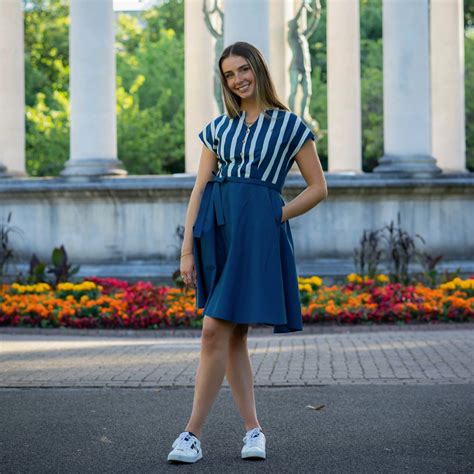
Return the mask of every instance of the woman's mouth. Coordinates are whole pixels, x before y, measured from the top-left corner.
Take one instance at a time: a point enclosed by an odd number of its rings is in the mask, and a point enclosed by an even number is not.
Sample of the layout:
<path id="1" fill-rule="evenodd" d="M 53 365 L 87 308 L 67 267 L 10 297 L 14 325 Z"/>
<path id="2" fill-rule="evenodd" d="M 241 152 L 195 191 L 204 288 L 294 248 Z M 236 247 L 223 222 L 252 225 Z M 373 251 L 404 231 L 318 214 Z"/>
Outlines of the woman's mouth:
<path id="1" fill-rule="evenodd" d="M 237 88 L 241 93 L 247 92 L 248 88 L 249 90 L 250 84 L 248 83 L 242 86 Z"/>

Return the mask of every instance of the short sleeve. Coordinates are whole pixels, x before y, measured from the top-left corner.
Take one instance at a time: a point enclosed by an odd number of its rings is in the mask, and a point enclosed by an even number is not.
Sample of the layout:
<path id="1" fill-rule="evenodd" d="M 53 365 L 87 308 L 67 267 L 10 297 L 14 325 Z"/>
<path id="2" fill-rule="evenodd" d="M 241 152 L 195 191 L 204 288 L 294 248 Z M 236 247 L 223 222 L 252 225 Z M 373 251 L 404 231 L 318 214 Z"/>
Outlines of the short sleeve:
<path id="1" fill-rule="evenodd" d="M 296 123 L 295 125 L 296 129 L 293 138 L 290 143 L 290 159 L 295 157 L 295 156 L 300 150 L 306 142 L 311 139 L 311 140 L 315 141 L 315 136 L 311 129 L 309 128 L 301 118 L 297 117 Z"/>
<path id="2" fill-rule="evenodd" d="M 217 142 L 215 134 L 216 129 L 215 128 L 215 119 L 206 125 L 206 126 L 199 134 L 199 138 L 208 149 L 217 154 Z"/>

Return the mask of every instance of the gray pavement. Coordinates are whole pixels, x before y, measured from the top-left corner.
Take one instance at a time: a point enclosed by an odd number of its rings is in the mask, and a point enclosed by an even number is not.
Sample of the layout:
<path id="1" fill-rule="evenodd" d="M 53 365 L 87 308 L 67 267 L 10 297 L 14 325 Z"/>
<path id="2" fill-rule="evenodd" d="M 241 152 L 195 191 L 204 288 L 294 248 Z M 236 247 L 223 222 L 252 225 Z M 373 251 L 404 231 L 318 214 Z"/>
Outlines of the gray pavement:
<path id="1" fill-rule="evenodd" d="M 201 472 L 376 473 L 423 472 L 430 473 L 474 473 L 474 395 L 474 324 L 408 327 L 310 327 L 299 335 L 275 335 L 255 329 L 248 340 L 255 377 L 257 410 L 260 422 L 267 436 L 267 459 L 263 461 L 244 461 L 239 458 L 244 428 L 226 382 L 209 415 L 201 440 L 205 458 L 195 465 L 171 465 L 165 461 L 172 442 L 183 428 L 191 412 L 195 371 L 199 359 L 200 339 L 197 331 L 176 332 L 179 337 L 157 331 L 150 333 L 102 331 L 66 332 L 0 327 L 0 473 L 100 472 L 105 473 L 166 473 L 180 470 Z"/>
<path id="2" fill-rule="evenodd" d="M 250 335 L 248 343 L 257 386 L 305 386 L 343 384 L 469 384 L 474 382 L 474 324 L 461 329 L 439 330 L 408 330 L 289 335 Z M 176 386 L 192 387 L 200 353 L 200 337 L 127 338 L 95 336 L 55 336 L 36 333 L 0 333 L 0 387 L 153 387 Z"/>
<path id="3" fill-rule="evenodd" d="M 257 387 L 256 401 L 259 420 L 267 436 L 267 459 L 263 461 L 246 461 L 239 459 L 244 431 L 229 389 L 222 389 L 209 416 L 201 439 L 204 458 L 194 465 L 170 465 L 166 460 L 172 441 L 183 428 L 190 413 L 193 392 L 190 388 L 123 389 L 119 388 L 85 389 L 0 389 L 0 473 L 175 473 L 179 472 L 228 473 L 256 472 L 293 473 L 474 473 L 474 457 L 472 443 L 474 431 L 472 385 L 452 385 L 375 386 L 371 385 L 332 385 L 309 387 Z M 325 405 L 319 410 L 313 410 L 307 405 Z"/>

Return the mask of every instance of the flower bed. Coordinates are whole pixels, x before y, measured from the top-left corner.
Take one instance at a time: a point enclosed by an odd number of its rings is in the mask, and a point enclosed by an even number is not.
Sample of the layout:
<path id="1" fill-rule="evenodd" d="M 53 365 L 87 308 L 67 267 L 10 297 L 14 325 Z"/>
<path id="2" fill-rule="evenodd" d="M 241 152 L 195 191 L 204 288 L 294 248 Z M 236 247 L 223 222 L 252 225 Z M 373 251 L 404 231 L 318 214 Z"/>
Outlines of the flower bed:
<path id="1" fill-rule="evenodd" d="M 165 286 L 154 286 L 148 282 L 140 282 L 133 284 L 113 279 L 88 278 L 80 284 L 62 283 L 54 289 L 44 282 L 33 285 L 7 284 L 0 288 L 0 325 L 7 326 L 98 328 L 112 328 L 153 329 L 177 327 L 202 327 L 202 309 L 195 309 L 195 290 L 191 288 L 184 289 Z M 298 278 L 304 324 L 327 322 L 355 324 L 360 323 L 451 321 L 457 322 L 472 321 L 474 314 L 474 278 L 464 280 L 457 278 L 432 289 L 420 284 L 409 286 L 388 283 L 386 275 L 378 275 L 374 280 L 352 274 L 347 277 L 347 284 L 324 286 L 322 279 L 316 276 L 309 278 Z"/>
<path id="2" fill-rule="evenodd" d="M 348 283 L 344 285 L 323 286 L 319 278 L 300 279 L 300 291 L 302 295 L 302 308 L 303 322 L 308 323 L 330 321 L 335 321 L 339 323 L 356 323 L 371 322 L 375 323 L 392 322 L 409 322 L 447 321 L 464 322 L 473 320 L 474 314 L 474 279 L 462 280 L 458 278 L 432 289 L 420 284 L 405 286 L 398 283 L 391 284 L 387 283 L 388 279 L 385 275 L 378 275 L 375 279 L 363 278 L 356 274 L 352 274 L 347 277 Z"/>

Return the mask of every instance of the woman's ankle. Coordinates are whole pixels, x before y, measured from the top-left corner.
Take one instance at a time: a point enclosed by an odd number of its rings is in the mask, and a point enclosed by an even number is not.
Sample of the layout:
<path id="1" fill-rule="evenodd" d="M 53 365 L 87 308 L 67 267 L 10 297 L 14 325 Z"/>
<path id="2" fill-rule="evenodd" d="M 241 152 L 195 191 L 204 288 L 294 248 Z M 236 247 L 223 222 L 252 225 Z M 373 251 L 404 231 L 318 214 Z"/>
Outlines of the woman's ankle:
<path id="1" fill-rule="evenodd" d="M 186 431 L 190 433 L 199 439 L 200 439 L 202 434 L 202 430 L 200 430 L 196 428 L 190 428 L 186 427 L 184 431 Z"/>
<path id="2" fill-rule="evenodd" d="M 245 424 L 245 430 L 248 431 L 252 430 L 253 429 L 258 428 L 263 431 L 259 423 L 257 422 L 258 423 Z"/>

